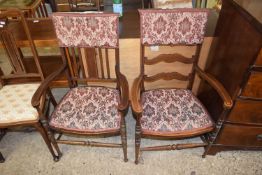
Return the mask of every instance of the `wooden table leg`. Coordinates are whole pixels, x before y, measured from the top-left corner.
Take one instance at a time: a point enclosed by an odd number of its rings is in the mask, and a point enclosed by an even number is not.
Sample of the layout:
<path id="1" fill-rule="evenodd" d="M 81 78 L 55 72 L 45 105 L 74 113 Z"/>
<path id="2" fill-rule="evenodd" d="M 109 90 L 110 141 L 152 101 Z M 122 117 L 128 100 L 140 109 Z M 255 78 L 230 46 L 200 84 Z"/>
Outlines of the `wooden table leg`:
<path id="1" fill-rule="evenodd" d="M 49 2 L 50 6 L 51 6 L 52 12 L 56 12 L 57 10 L 57 8 L 55 0 L 47 0 L 45 1 Z"/>
<path id="2" fill-rule="evenodd" d="M 1 152 L 0 153 L 0 163 L 3 163 L 5 160 Z"/>
<path id="3" fill-rule="evenodd" d="M 6 131 L 5 129 L 0 129 L 0 140 L 1 142 L 2 137 L 5 135 Z M 1 152 L 0 153 L 0 163 L 3 163 L 5 160 Z"/>

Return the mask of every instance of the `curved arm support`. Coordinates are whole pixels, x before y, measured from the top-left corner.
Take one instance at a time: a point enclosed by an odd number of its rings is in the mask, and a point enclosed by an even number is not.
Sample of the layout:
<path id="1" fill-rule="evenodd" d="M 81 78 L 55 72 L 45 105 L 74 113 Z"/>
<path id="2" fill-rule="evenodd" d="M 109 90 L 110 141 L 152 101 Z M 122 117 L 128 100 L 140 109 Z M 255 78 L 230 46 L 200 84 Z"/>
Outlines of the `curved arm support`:
<path id="1" fill-rule="evenodd" d="M 120 99 L 121 97 L 120 101 L 121 99 L 119 106 L 118 105 L 118 110 L 123 111 L 127 110 L 129 106 L 129 89 L 128 82 L 125 76 L 119 72 L 117 72 L 118 81 L 120 86 L 121 94 Z"/>
<path id="2" fill-rule="evenodd" d="M 143 77 L 141 74 L 139 77 L 135 79 L 133 84 L 131 94 L 132 94 L 131 101 L 133 113 L 134 111 L 137 114 L 141 114 L 143 109 L 142 108 L 140 100 L 141 89 L 141 85 L 143 78 Z"/>
<path id="3" fill-rule="evenodd" d="M 196 65 L 195 69 L 199 76 L 206 81 L 215 89 L 222 99 L 224 103 L 223 105 L 225 109 L 229 109 L 232 108 L 233 104 L 233 102 L 230 96 L 222 84 L 210 74 L 207 73 L 202 70 L 197 66 Z"/>
<path id="4" fill-rule="evenodd" d="M 39 107 L 40 103 L 40 102 L 42 95 L 46 94 L 47 89 L 48 89 L 51 82 L 67 68 L 67 65 L 65 64 L 63 64 L 59 69 L 48 76 L 40 85 L 34 94 L 31 101 L 32 106 L 36 108 Z"/>

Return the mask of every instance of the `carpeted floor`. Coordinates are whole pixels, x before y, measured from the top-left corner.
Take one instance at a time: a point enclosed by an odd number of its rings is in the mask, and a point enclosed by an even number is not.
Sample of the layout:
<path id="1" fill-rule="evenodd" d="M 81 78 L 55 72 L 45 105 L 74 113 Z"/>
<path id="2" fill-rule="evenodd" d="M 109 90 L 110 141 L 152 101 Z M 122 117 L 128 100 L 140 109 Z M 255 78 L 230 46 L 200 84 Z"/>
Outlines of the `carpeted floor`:
<path id="1" fill-rule="evenodd" d="M 60 145 L 63 155 L 60 161 L 55 163 L 44 142 L 40 135 L 36 132 L 25 133 L 21 132 L 10 132 L 0 141 L 0 150 L 6 158 L 6 162 L 0 165 L 0 175 L 30 175 L 40 174 L 71 175 L 78 174 L 88 175 L 92 174 L 111 175 L 130 175 L 137 174 L 141 175 L 154 174 L 165 175 L 186 174 L 190 175 L 219 174 L 244 174 L 242 175 L 262 174 L 262 152 L 240 151 L 235 151 L 218 153 L 216 156 L 207 156 L 204 160 L 201 156 L 203 152 L 203 148 L 175 151 L 147 152 L 143 153 L 139 165 L 134 165 L 134 134 L 135 122 L 130 112 L 126 116 L 128 139 L 128 155 L 129 161 L 125 163 L 123 160 L 123 154 L 122 149 L 116 148 L 99 148 L 78 146 Z M 155 145 L 161 143 L 166 144 L 175 142 L 169 141 L 145 140 L 141 143 L 144 145 Z M 61 97 L 66 89 L 56 89 L 54 92 L 57 99 Z M 105 140 L 109 142 L 120 142 L 120 137 L 112 137 Z M 201 140 L 198 137 L 195 141 Z"/>

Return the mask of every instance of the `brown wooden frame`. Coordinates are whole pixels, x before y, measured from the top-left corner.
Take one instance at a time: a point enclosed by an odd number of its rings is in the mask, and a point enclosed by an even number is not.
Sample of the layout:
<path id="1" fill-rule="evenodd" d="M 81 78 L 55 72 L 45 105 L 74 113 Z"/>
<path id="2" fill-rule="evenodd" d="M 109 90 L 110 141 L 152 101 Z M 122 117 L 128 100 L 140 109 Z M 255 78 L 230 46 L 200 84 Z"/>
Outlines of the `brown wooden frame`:
<path id="1" fill-rule="evenodd" d="M 12 66 L 13 70 L 10 75 L 6 75 L 0 74 L 0 81 L 3 86 L 9 84 L 17 84 L 33 82 L 37 81 L 37 82 L 45 80 L 42 71 L 41 66 L 38 59 L 38 54 L 30 33 L 29 29 L 27 25 L 27 22 L 23 14 L 24 13 L 17 9 L 11 9 L 1 13 L 0 16 L 0 20 L 5 23 L 0 30 L 0 37 L 10 62 Z M 23 59 L 21 55 L 21 50 L 17 46 L 15 42 L 15 38 L 14 37 L 7 27 L 9 18 L 15 18 L 21 21 L 24 30 L 28 39 L 33 56 L 33 59 L 36 65 L 37 69 L 37 73 L 33 73 L 27 72 L 23 63 Z M 0 128 L 8 128 L 20 126 L 33 126 L 38 131 L 39 131 L 48 147 L 49 150 L 53 157 L 56 162 L 58 159 L 52 147 L 52 145 L 43 127 L 42 119 L 42 115 L 39 114 L 39 118 L 35 120 L 31 121 L 27 121 L 12 123 L 1 123 Z M 42 99 L 42 104 L 46 103 Z"/>
<path id="2" fill-rule="evenodd" d="M 199 147 L 203 147 L 207 148 L 213 140 L 206 133 L 213 131 L 215 127 L 208 128 L 200 132 L 192 132 L 185 134 L 161 135 L 150 134 L 146 134 L 141 132 L 141 125 L 140 121 L 143 111 L 140 100 L 141 94 L 145 91 L 145 87 L 144 82 L 151 82 L 156 81 L 160 79 L 167 80 L 177 79 L 183 81 L 189 81 L 187 88 L 188 89 L 192 90 L 196 72 L 202 80 L 203 80 L 209 83 L 218 93 L 224 102 L 224 113 L 228 111 L 232 107 L 233 103 L 229 95 L 221 83 L 215 79 L 212 75 L 206 73 L 202 70 L 197 65 L 202 44 L 198 44 L 195 55 L 191 58 L 187 58 L 179 54 L 163 54 L 156 57 L 150 60 L 145 57 L 145 47 L 149 46 L 141 44 L 141 62 L 140 73 L 139 77 L 135 79 L 132 88 L 132 92 L 131 101 L 133 113 L 135 117 L 136 121 L 135 144 L 135 163 L 138 164 L 139 160 L 140 151 L 168 150 L 176 150 L 192 148 Z M 144 69 L 144 65 L 152 65 L 161 62 L 171 63 L 176 61 L 181 62 L 185 64 L 193 64 L 192 72 L 187 76 L 181 74 L 176 72 L 168 73 L 161 73 L 154 76 L 148 77 L 145 74 Z M 203 143 L 175 144 L 177 145 L 166 145 L 150 147 L 146 147 L 140 148 L 141 138 L 168 139 L 177 139 L 188 138 L 201 135 L 202 134 L 206 134 L 201 136 Z M 203 158 L 207 154 L 204 151 Z"/>

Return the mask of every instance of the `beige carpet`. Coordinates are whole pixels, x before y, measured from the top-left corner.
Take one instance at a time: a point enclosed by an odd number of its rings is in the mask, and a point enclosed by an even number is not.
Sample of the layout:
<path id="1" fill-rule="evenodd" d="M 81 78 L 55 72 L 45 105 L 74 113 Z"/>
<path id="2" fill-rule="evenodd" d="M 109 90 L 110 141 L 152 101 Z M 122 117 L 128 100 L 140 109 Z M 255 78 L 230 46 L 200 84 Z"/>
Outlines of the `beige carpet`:
<path id="1" fill-rule="evenodd" d="M 77 175 L 81 174 L 86 175 L 94 174 L 109 175 L 131 175 L 135 174 L 142 175 L 152 174 L 167 175 L 186 174 L 190 175 L 219 174 L 217 175 L 237 174 L 250 175 L 255 174 L 262 175 L 262 152 L 250 151 L 235 151 L 218 153 L 216 156 L 207 156 L 204 160 L 201 156 L 203 152 L 203 148 L 175 151 L 148 152 L 144 152 L 139 165 L 134 165 L 134 134 L 135 122 L 130 112 L 126 117 L 128 137 L 128 156 L 129 160 L 126 164 L 123 160 L 123 154 L 122 149 L 116 148 L 99 148 L 78 146 L 60 145 L 63 155 L 60 161 L 55 163 L 44 142 L 40 135 L 36 132 L 27 133 L 15 132 L 10 132 L 4 137 L 0 143 L 0 150 L 6 158 L 6 162 L 0 165 L 0 175 L 26 175 L 45 174 L 66 175 Z M 161 143 L 166 144 L 175 142 L 167 141 L 159 141 L 143 140 L 142 145 L 153 145 Z M 65 89 L 58 89 L 54 91 L 58 100 L 65 91 Z M 120 137 L 112 137 L 105 139 L 109 142 L 118 141 L 120 144 Z M 195 141 L 201 140 L 196 137 Z"/>

